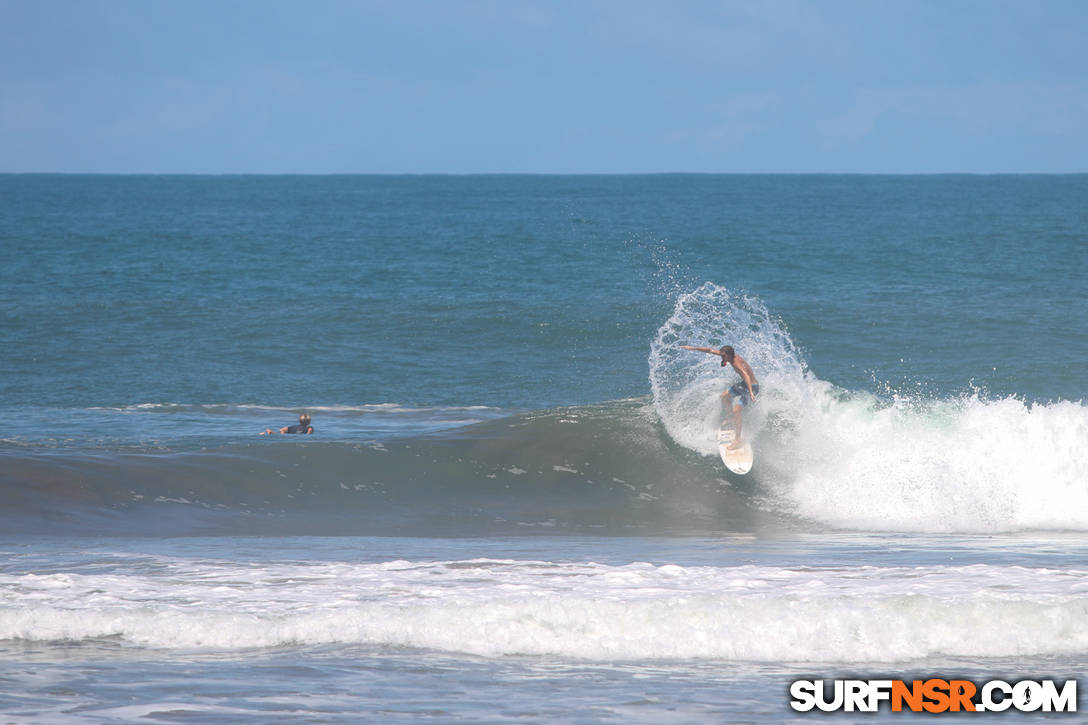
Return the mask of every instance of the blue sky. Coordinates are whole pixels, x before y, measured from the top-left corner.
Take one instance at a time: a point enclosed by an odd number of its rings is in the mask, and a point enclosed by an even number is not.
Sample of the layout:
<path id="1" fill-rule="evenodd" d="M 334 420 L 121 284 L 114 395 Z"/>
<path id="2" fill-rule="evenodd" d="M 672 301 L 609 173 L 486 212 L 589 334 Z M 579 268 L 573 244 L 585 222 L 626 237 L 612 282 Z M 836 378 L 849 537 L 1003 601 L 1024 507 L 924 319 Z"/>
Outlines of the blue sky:
<path id="1" fill-rule="evenodd" d="M 892 173 L 1088 172 L 1088 3 L 1081 0 L 805 1 L 480 0 L 298 1 L 254 0 L 0 0 L 0 172 L 225 173 L 452 173 L 831 172 Z"/>

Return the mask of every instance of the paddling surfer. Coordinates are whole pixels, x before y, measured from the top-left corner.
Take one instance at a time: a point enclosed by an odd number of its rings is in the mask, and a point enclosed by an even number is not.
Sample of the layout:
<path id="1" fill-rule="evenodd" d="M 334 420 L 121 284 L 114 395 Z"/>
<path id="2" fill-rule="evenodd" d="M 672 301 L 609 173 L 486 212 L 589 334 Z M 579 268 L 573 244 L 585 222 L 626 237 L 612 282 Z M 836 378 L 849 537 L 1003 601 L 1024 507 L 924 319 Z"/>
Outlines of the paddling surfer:
<path id="1" fill-rule="evenodd" d="M 304 413 L 299 415 L 299 424 L 295 425 L 282 427 L 278 431 L 270 428 L 260 434 L 265 435 L 280 433 L 278 434 L 311 434 L 314 432 L 313 428 L 310 424 L 312 418 L 307 414 Z"/>
<path id="2" fill-rule="evenodd" d="M 734 441 L 726 447 L 733 450 L 742 446 L 741 434 L 742 426 L 741 408 L 755 402 L 759 387 L 751 367 L 744 358 L 736 354 L 732 346 L 726 345 L 718 349 L 708 347 L 684 345 L 680 348 L 716 355 L 721 358 L 721 366 L 725 367 L 731 364 L 736 371 L 742 378 L 742 382 L 737 383 L 721 395 L 723 406 L 731 410 L 734 418 L 736 436 Z"/>

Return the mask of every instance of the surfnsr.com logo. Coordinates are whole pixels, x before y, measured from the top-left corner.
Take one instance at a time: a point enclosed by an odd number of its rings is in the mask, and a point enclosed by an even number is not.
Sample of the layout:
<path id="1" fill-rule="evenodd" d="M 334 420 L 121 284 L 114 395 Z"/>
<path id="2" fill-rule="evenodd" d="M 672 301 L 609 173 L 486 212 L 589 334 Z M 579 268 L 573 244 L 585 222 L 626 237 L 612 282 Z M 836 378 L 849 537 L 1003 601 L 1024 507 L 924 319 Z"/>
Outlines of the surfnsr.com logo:
<path id="1" fill-rule="evenodd" d="M 913 681 L 869 679 L 839 679 L 827 682 L 823 680 L 796 680 L 789 687 L 791 709 L 801 712 L 816 710 L 827 712 L 877 712 L 885 703 L 894 713 L 903 711 L 935 713 L 954 712 L 1000 712 L 1012 709 L 1021 712 L 1077 712 L 1077 680 L 1068 680 L 1060 685 L 1054 680 L 1025 680 L 1014 683 L 996 680 L 977 685 L 969 680 L 932 678 Z"/>

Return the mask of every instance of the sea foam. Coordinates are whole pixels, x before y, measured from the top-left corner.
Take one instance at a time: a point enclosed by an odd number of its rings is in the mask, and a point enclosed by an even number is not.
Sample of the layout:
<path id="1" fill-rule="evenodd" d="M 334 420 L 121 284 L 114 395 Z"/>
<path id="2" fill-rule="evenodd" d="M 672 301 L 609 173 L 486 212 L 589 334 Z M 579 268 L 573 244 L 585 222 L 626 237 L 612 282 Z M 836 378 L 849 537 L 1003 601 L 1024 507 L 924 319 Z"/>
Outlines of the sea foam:
<path id="1" fill-rule="evenodd" d="M 418 648 L 491 657 L 510 655 L 554 656 L 601 661 L 694 658 L 753 661 L 894 662 L 934 656 L 991 657 L 1088 653 L 1088 630 L 1084 626 L 1088 570 L 985 565 L 904 567 L 788 568 L 777 566 L 685 566 L 635 563 L 620 566 L 591 563 L 479 559 L 458 561 L 399 561 L 363 564 L 298 563 L 260 566 L 195 560 L 170 567 L 176 574 L 163 578 L 158 572 L 0 577 L 0 638 L 38 641 L 119 639 L 129 645 L 168 650 L 234 650 L 291 645 L 353 644 L 378 648 Z"/>

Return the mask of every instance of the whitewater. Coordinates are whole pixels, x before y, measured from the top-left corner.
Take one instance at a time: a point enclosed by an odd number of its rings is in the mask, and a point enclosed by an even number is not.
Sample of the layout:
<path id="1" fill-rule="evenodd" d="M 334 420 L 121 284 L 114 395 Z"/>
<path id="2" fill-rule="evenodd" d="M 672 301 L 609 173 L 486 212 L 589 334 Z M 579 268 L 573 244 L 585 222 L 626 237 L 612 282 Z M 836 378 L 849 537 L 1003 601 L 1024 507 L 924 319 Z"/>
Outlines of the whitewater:
<path id="1" fill-rule="evenodd" d="M 422 649 L 490 657 L 532 655 L 603 661 L 698 659 L 763 662 L 886 663 L 937 656 L 1001 657 L 1079 654 L 1088 646 L 1088 633 L 1082 628 L 1088 568 L 1057 571 L 994 565 L 883 567 L 686 566 L 637 562 L 622 565 L 487 558 L 454 561 L 280 562 L 248 567 L 221 560 L 140 557 L 137 564 L 111 553 L 83 573 L 0 575 L 6 606 L 0 617 L 0 640 L 99 641 L 115 638 L 133 646 L 169 651 L 232 651 L 290 646 L 329 644 Z M 173 570 L 165 580 L 156 572 Z"/>

